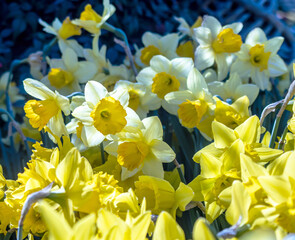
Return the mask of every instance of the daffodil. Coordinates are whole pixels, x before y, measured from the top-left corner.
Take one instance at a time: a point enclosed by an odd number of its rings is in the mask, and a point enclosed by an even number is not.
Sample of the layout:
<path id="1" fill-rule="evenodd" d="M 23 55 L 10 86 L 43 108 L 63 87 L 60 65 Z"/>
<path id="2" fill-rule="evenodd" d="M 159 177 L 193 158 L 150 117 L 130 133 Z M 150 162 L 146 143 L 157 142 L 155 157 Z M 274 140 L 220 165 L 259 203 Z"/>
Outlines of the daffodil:
<path id="1" fill-rule="evenodd" d="M 203 134 L 207 135 L 212 136 L 210 126 L 213 119 L 212 115 L 214 111 L 214 101 L 209 91 L 206 83 L 204 78 L 200 72 L 196 68 L 192 68 L 188 74 L 187 83 L 187 90 L 179 91 L 174 91 L 169 93 L 165 96 L 165 100 L 170 104 L 171 104 L 170 109 L 173 109 L 172 113 L 177 113 L 177 114 L 182 125 L 189 128 L 197 127 Z"/>
<path id="2" fill-rule="evenodd" d="M 136 79 L 140 83 L 147 87 L 147 91 L 150 91 L 153 98 L 156 98 L 152 110 L 158 109 L 162 105 L 165 110 L 169 112 L 174 111 L 175 113 L 175 108 L 170 106 L 164 99 L 165 95 L 171 92 L 183 90 L 187 89 L 187 77 L 190 71 L 193 66 L 193 61 L 189 58 L 176 58 L 170 61 L 163 56 L 159 55 L 152 58 L 150 62 L 150 67 L 145 68 L 139 72 Z"/>
<path id="3" fill-rule="evenodd" d="M 114 139 L 114 141 L 107 145 L 104 149 L 111 155 L 117 156 L 117 161 L 122 167 L 121 179 L 124 180 L 134 175 L 141 170 L 144 174 L 161 178 L 165 177 L 162 163 L 172 162 L 175 158 L 175 154 L 168 144 L 162 141 L 163 135 L 163 130 L 162 125 L 158 117 L 149 117 L 142 120 L 143 126 L 139 127 L 125 127 Z"/>
<path id="4" fill-rule="evenodd" d="M 282 37 L 275 37 L 269 40 L 267 40 L 266 36 L 262 29 L 258 28 L 254 28 L 248 35 L 245 42 L 242 46 L 240 51 L 236 53 L 237 58 L 231 67 L 231 71 L 238 73 L 242 79 L 246 79 L 250 78 L 261 90 L 271 90 L 271 85 L 269 81 L 269 77 L 276 77 L 282 75 L 287 72 L 287 68 L 284 62 L 277 54 L 278 51 L 283 42 L 284 38 Z"/>
<path id="5" fill-rule="evenodd" d="M 115 11 L 115 7 L 111 4 L 110 5 L 109 0 L 103 0 L 104 11 L 103 12 L 102 16 L 97 13 L 93 10 L 91 5 L 89 4 L 86 5 L 84 11 L 80 14 L 80 18 L 78 19 L 73 20 L 73 23 L 83 28 L 87 31 L 93 34 L 100 34 L 100 31 L 102 26 L 111 16 Z"/>
<path id="6" fill-rule="evenodd" d="M 65 97 L 61 95 L 56 91 L 55 93 L 46 87 L 45 85 L 38 81 L 31 79 L 26 79 L 23 83 L 26 92 L 32 96 L 41 100 L 30 100 L 25 104 L 24 109 L 27 118 L 29 118 L 29 121 L 33 128 L 37 128 L 40 132 L 46 125 L 56 136 L 60 137 L 63 135 L 68 135 L 64 122 L 62 111 L 66 116 L 70 114 L 70 105 L 69 100 Z"/>
<path id="7" fill-rule="evenodd" d="M 60 49 L 62 53 L 66 50 L 64 49 L 70 48 L 74 50 L 76 54 L 80 57 L 83 57 L 83 48 L 76 40 L 72 39 L 67 39 L 69 38 L 76 35 L 81 35 L 81 31 L 80 27 L 73 24 L 69 17 L 68 17 L 61 23 L 59 19 L 57 18 L 53 21 L 52 26 L 45 22 L 41 19 L 39 19 L 39 23 L 44 27 L 43 30 L 44 31 L 51 34 L 55 35 L 58 40 L 59 49 Z"/>
<path id="8" fill-rule="evenodd" d="M 176 33 L 168 34 L 164 36 L 160 36 L 160 35 L 149 32 L 145 32 L 142 37 L 142 41 L 144 46 L 145 47 L 140 49 L 136 52 L 135 59 L 136 63 L 141 67 L 149 66 L 150 65 L 150 61 L 153 57 L 157 55 L 161 55 L 165 57 L 170 60 L 176 57 L 177 57 L 176 50 L 179 41 L 179 37 Z"/>
<path id="9" fill-rule="evenodd" d="M 95 146 L 101 143 L 107 135 L 119 133 L 128 123 L 130 124 L 134 121 L 138 123 L 139 122 L 139 118 L 133 110 L 128 107 L 129 101 L 129 96 L 127 91 L 115 91 L 108 93 L 107 89 L 100 83 L 93 81 L 89 81 L 85 87 L 85 100 L 87 101 L 73 111 L 72 115 L 81 122 L 81 139 L 86 146 Z"/>
<path id="10" fill-rule="evenodd" d="M 175 20 L 181 24 L 178 27 L 178 31 L 185 35 L 187 35 L 191 37 L 193 37 L 194 31 L 194 29 L 200 27 L 202 23 L 202 18 L 200 15 L 191 26 L 187 23 L 185 19 L 180 17 L 174 17 Z"/>
<path id="11" fill-rule="evenodd" d="M 247 96 L 250 102 L 251 106 L 257 97 L 259 92 L 259 88 L 254 84 L 243 84 L 241 79 L 238 74 L 234 72 L 230 75 L 229 79 L 225 82 L 221 82 L 217 81 L 211 82 L 208 85 L 209 90 L 211 94 L 220 96 L 224 101 L 235 101 L 239 98 L 245 95 Z"/>
<path id="12" fill-rule="evenodd" d="M 201 217 L 197 219 L 198 220 L 194 223 L 193 232 L 193 238 L 194 240 L 203 239 L 210 240 L 214 240 L 216 239 L 212 232 L 211 231 L 209 227 L 209 223 L 203 218 Z"/>
<path id="13" fill-rule="evenodd" d="M 74 92 L 80 92 L 81 90 L 80 84 L 85 83 L 93 77 L 96 71 L 96 67 L 94 63 L 86 61 L 78 61 L 78 57 L 72 49 L 68 48 L 64 50 L 62 55 L 62 59 L 49 59 L 50 69 L 48 75 L 44 77 L 41 81 L 47 86 L 52 89 L 60 92 L 61 94 L 68 95 Z"/>
<path id="14" fill-rule="evenodd" d="M 45 201 L 44 200 L 39 204 L 38 209 L 42 218 L 46 225 L 48 229 L 49 233 L 48 240 L 58 240 L 65 239 L 63 240 L 86 239 L 95 239 L 95 214 L 91 214 L 81 219 L 72 226 L 68 223 L 66 219 Z"/>
<path id="15" fill-rule="evenodd" d="M 240 49 L 242 44 L 242 40 L 240 35 L 238 35 L 242 28 L 242 23 L 235 23 L 222 27 L 218 20 L 211 16 L 206 15 L 203 19 L 202 25 L 194 30 L 194 38 L 199 44 L 196 50 L 195 55 L 195 62 L 196 66 L 199 70 L 203 70 L 212 66 L 216 61 L 218 76 L 218 80 L 223 80 L 226 76 L 228 74 L 229 68 L 233 58 L 233 53 L 238 52 Z"/>

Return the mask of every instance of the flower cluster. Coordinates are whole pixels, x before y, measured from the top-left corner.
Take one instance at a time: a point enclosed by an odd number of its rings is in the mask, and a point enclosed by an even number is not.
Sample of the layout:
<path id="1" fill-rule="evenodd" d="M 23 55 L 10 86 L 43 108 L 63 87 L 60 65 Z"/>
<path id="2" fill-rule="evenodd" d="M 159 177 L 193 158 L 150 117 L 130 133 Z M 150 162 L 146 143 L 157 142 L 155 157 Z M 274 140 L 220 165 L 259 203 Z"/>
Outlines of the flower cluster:
<path id="1" fill-rule="evenodd" d="M 294 153 L 295 115 L 290 119 L 279 141 L 275 142 L 280 119 L 286 107 L 290 111 L 295 87 L 291 86 L 284 100 L 275 104 L 274 108 L 263 112 L 261 119 L 251 113 L 250 107 L 254 103 L 260 92 L 277 88 L 269 78 L 284 77 L 290 82 L 287 66 L 277 53 L 283 41 L 282 36 L 267 40 L 262 28 L 253 28 L 244 41 L 239 34 L 243 27 L 243 23 L 235 23 L 223 26 L 212 16 L 199 17 L 191 27 L 183 18 L 175 18 L 180 24 L 177 32 L 163 36 L 147 31 L 142 37 L 143 47 L 131 52 L 128 41 L 123 31 L 106 22 L 115 11 L 114 6 L 103 0 L 104 10 L 101 16 L 88 3 L 78 19 L 54 20 L 52 26 L 39 19 L 47 33 L 53 34 L 61 53 L 60 59 L 47 58 L 45 63 L 39 55 L 35 55 L 35 60 L 28 58 L 32 77 L 23 80 L 24 91 L 34 98 L 27 101 L 23 107 L 28 126 L 19 127 L 10 113 L 4 110 L 15 125 L 23 140 L 30 139 L 35 143 L 25 149 L 33 152 L 23 172 L 19 173 L 16 180 L 7 179 L 0 164 L 0 234 L 7 234 L 18 228 L 18 240 L 22 236 L 31 239 L 35 236 L 44 239 L 147 239 L 204 239 L 231 238 L 252 239 L 262 234 L 262 239 L 283 239 L 287 234 L 295 232 L 294 175 Z M 119 65 L 113 65 L 106 57 L 107 47 L 99 44 L 103 29 L 111 32 L 125 41 L 116 40 L 126 51 L 127 58 Z M 262 125 L 265 114 L 275 110 L 276 105 L 281 107 L 271 134 Z M 92 48 L 86 49 L 73 38 L 81 35 L 84 30 L 92 34 Z M 5 97 L 13 102 L 24 99 L 12 84 Z M 10 83 L 11 72 L 1 76 L 5 86 Z M 3 139 L 4 144 L 14 143 Z"/>

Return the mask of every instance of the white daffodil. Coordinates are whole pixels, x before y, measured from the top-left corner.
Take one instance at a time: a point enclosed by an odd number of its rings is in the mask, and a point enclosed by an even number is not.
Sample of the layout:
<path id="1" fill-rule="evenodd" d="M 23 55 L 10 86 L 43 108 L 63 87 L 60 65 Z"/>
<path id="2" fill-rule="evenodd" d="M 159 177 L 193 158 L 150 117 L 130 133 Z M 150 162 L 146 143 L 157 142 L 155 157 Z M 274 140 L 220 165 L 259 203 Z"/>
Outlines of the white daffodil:
<path id="1" fill-rule="evenodd" d="M 242 79 L 247 79 L 250 77 L 255 84 L 262 90 L 271 90 L 271 85 L 269 81 L 269 77 L 276 77 L 281 75 L 287 72 L 287 68 L 284 62 L 277 54 L 277 52 L 282 44 L 284 39 L 283 37 L 277 37 L 267 40 L 266 36 L 262 29 L 258 28 L 254 28 L 248 35 L 245 42 L 242 46 L 240 51 L 236 54 L 238 58 L 236 59 L 231 68 L 231 71 L 238 73 Z"/>
<path id="2" fill-rule="evenodd" d="M 105 150 L 112 155 L 117 156 L 117 161 L 122 167 L 121 177 L 122 181 L 134 175 L 142 169 L 143 174 L 164 179 L 164 172 L 162 163 L 167 163 L 173 161 L 176 155 L 175 154 L 168 144 L 162 141 L 163 135 L 163 130 L 162 125 L 158 117 L 150 117 L 142 120 L 143 126 L 141 127 L 125 127 L 122 132 L 117 134 L 117 139 L 105 147 Z"/>
<path id="3" fill-rule="evenodd" d="M 73 23 L 83 28 L 87 31 L 93 34 L 100 34 L 100 31 L 102 26 L 111 16 L 115 11 L 115 7 L 111 4 L 110 4 L 109 0 L 103 0 L 104 11 L 103 12 L 102 16 L 101 16 L 93 10 L 91 5 L 89 4 L 86 5 L 84 10 L 81 14 L 79 19 L 77 19 L 73 20 Z"/>
<path id="4" fill-rule="evenodd" d="M 150 61 L 154 56 L 158 55 L 162 55 L 170 60 L 176 57 L 177 57 L 176 50 L 178 45 L 179 39 L 179 38 L 178 34 L 174 33 L 165 35 L 166 36 L 161 36 L 157 34 L 149 32 L 145 32 L 142 37 L 142 41 L 144 46 L 145 47 L 138 50 L 135 55 L 135 60 L 138 66 L 143 67 L 148 66 L 150 65 Z"/>
<path id="5" fill-rule="evenodd" d="M 49 89 L 43 84 L 39 81 L 29 78 L 23 81 L 25 91 L 30 95 L 40 100 L 41 101 L 34 100 L 30 100 L 25 104 L 24 109 L 27 118 L 29 118 L 29 121 L 32 127 L 36 128 L 40 131 L 47 125 L 52 132 L 54 134 L 59 137 L 63 135 L 69 135 L 66 128 L 63 120 L 62 111 L 66 116 L 70 114 L 70 106 L 69 99 L 61 95 L 56 91 L 54 92 Z"/>
<path id="6" fill-rule="evenodd" d="M 154 99 L 154 104 L 150 110 L 156 110 L 162 105 L 164 109 L 170 113 L 175 114 L 177 113 L 172 112 L 174 109 L 166 102 L 164 98 L 167 93 L 176 91 L 180 90 L 184 90 L 187 88 L 186 83 L 187 77 L 189 72 L 193 66 L 193 62 L 191 58 L 176 58 L 170 61 L 164 56 L 159 55 L 153 57 L 150 62 L 150 67 L 145 68 L 138 73 L 136 80 L 146 86 L 151 95 Z"/>
<path id="7" fill-rule="evenodd" d="M 107 89 L 101 84 L 95 81 L 89 81 L 85 87 L 85 98 L 86 102 L 73 110 L 72 115 L 80 121 L 79 127 L 77 135 L 80 137 L 85 146 L 90 147 L 98 145 L 110 134 L 115 134 L 119 132 L 127 125 L 135 125 L 140 124 L 140 119 L 134 111 L 128 107 L 129 101 L 129 96 L 127 91 L 120 91 L 116 90 L 112 92 L 108 93 Z"/>
<path id="8" fill-rule="evenodd" d="M 66 95 L 70 94 L 74 92 L 80 92 L 81 90 L 80 84 L 85 83 L 93 77 L 96 71 L 96 67 L 94 63 L 87 61 L 78 61 L 78 57 L 72 49 L 68 48 L 64 52 L 61 59 L 54 59 L 48 60 L 50 65 L 50 70 L 47 76 L 44 77 L 41 81 L 50 88 L 58 91 L 62 94 Z"/>
<path id="9" fill-rule="evenodd" d="M 183 35 L 187 35 L 193 39 L 194 29 L 201 26 L 202 22 L 202 17 L 199 16 L 196 20 L 192 25 L 192 26 L 189 25 L 184 18 L 180 17 L 174 17 L 175 20 L 180 23 L 180 24 L 177 29 L 178 29 L 179 33 L 180 31 Z"/>
<path id="10" fill-rule="evenodd" d="M 219 21 L 215 17 L 205 15 L 203 19 L 202 25 L 194 30 L 194 38 L 199 44 L 196 50 L 195 55 L 195 64 L 198 70 L 203 70 L 212 66 L 215 61 L 217 65 L 218 79 L 219 81 L 224 79 L 228 73 L 230 65 L 233 59 L 233 53 L 237 52 L 241 49 L 242 41 L 241 36 L 238 34 L 242 28 L 242 23 L 235 23 L 228 25 L 222 27 Z"/>
<path id="11" fill-rule="evenodd" d="M 165 96 L 165 100 L 175 108 L 174 112 L 177 112 L 180 121 L 182 125 L 188 128 L 192 128 L 197 127 L 201 131 L 202 131 L 204 123 L 201 122 L 205 121 L 211 114 L 213 117 L 214 111 L 214 101 L 209 91 L 206 83 L 204 78 L 200 72 L 196 68 L 192 68 L 189 73 L 187 80 L 187 89 L 189 90 L 170 92 Z M 211 125 L 207 127 L 211 128 Z"/>
<path id="12" fill-rule="evenodd" d="M 60 49 L 62 53 L 66 50 L 64 49 L 70 48 L 74 50 L 79 57 L 83 57 L 83 48 L 77 41 L 72 39 L 71 40 L 67 39 L 69 38 L 76 35 L 81 35 L 81 31 L 80 27 L 73 24 L 69 17 L 67 17 L 63 22 L 62 24 L 58 18 L 57 18 L 53 21 L 52 26 L 45 22 L 41 19 L 39 19 L 39 23 L 44 27 L 43 31 L 47 32 L 47 33 L 55 35 L 58 40 L 58 44 Z"/>
<path id="13" fill-rule="evenodd" d="M 251 106 L 257 97 L 259 92 L 259 88 L 254 84 L 242 84 L 242 80 L 236 72 L 235 72 L 230 75 L 230 77 L 225 83 L 216 81 L 208 83 L 208 87 L 211 94 L 220 96 L 224 101 L 230 100 L 232 102 L 245 95 L 249 98 L 250 104 Z"/>
<path id="14" fill-rule="evenodd" d="M 114 89 L 121 89 L 127 91 L 129 95 L 129 103 L 128 107 L 129 107 L 135 111 L 141 119 L 145 118 L 150 108 L 154 103 L 155 98 L 149 96 L 151 95 L 147 93 L 144 85 L 140 83 L 136 83 L 124 80 L 119 80 L 116 84 Z"/>

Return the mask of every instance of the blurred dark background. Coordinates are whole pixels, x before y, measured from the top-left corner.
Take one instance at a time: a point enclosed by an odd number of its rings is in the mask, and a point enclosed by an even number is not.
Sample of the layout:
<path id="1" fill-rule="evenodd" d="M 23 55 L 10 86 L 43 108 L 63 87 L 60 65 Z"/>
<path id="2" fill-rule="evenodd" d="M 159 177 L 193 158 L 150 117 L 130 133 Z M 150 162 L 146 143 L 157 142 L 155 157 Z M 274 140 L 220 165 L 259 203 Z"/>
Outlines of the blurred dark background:
<path id="1" fill-rule="evenodd" d="M 198 16 L 208 14 L 215 16 L 224 24 L 231 23 L 237 21 L 243 22 L 244 27 L 241 33 L 244 39 L 248 32 L 255 27 L 262 27 L 269 37 L 280 35 L 285 36 L 285 41 L 283 46 L 279 53 L 284 59 L 288 63 L 294 59 L 295 53 L 294 27 L 295 17 L 295 0 L 217 0 L 149 0 L 111 0 L 111 2 L 116 8 L 115 14 L 110 18 L 108 22 L 125 31 L 131 45 L 136 44 L 141 46 L 141 37 L 144 32 L 149 31 L 163 34 L 176 31 L 178 24 L 172 16 L 184 17 L 190 25 L 195 21 Z M 80 0 L 57 0 L 53 1 L 43 0 L 0 0 L 0 73 L 8 70 L 12 60 L 26 58 L 29 54 L 38 50 L 42 50 L 43 46 L 51 40 L 53 36 L 42 31 L 42 27 L 38 22 L 38 17 L 50 24 L 57 17 L 62 21 L 68 15 L 71 19 L 79 18 L 81 12 L 86 4 L 89 2 L 98 13 L 102 13 L 103 9 L 102 5 L 102 1 L 98 0 L 78 1 Z M 122 48 L 114 44 L 112 34 L 106 33 L 101 38 L 101 42 L 108 45 L 108 56 L 113 63 L 119 63 L 124 55 Z M 86 33 L 77 38 L 80 43 L 87 47 L 91 47 L 91 37 Z M 56 47 L 52 49 L 52 56 L 58 56 L 58 49 Z"/>

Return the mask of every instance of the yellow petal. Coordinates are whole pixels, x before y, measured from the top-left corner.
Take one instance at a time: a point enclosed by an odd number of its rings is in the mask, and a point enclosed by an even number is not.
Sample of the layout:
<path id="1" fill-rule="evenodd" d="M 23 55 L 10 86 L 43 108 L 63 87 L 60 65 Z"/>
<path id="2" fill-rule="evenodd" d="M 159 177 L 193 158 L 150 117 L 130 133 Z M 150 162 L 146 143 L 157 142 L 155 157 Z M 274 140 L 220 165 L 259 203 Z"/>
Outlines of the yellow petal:
<path id="1" fill-rule="evenodd" d="M 201 239 L 206 240 L 214 240 L 216 239 L 210 230 L 208 225 L 209 223 L 205 220 L 207 219 L 201 218 L 197 218 L 199 219 L 195 222 L 193 230 L 193 240 L 197 240 Z"/>
<path id="2" fill-rule="evenodd" d="M 212 128 L 214 139 L 214 143 L 216 148 L 226 148 L 230 146 L 236 139 L 237 138 L 233 130 L 229 128 L 223 124 L 216 121 L 213 121 L 212 124 Z"/>

